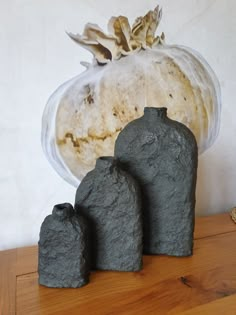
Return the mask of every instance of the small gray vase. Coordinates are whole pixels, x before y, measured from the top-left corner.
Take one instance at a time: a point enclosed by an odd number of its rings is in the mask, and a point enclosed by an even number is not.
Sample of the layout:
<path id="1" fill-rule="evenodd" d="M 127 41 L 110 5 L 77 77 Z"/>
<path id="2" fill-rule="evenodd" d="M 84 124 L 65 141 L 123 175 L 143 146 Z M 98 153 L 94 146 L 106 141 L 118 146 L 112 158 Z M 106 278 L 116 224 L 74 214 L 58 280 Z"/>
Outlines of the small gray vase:
<path id="1" fill-rule="evenodd" d="M 49 287 L 55 287 L 59 288 L 64 287 L 70 287 L 74 288 L 83 286 L 89 282 L 90 263 L 89 260 L 88 235 L 88 230 L 86 222 L 83 217 L 76 214 L 71 204 L 67 203 L 55 205 L 51 216 L 47 216 L 42 224 L 40 232 L 39 249 L 39 262 L 38 266 L 39 278 L 39 284 Z"/>

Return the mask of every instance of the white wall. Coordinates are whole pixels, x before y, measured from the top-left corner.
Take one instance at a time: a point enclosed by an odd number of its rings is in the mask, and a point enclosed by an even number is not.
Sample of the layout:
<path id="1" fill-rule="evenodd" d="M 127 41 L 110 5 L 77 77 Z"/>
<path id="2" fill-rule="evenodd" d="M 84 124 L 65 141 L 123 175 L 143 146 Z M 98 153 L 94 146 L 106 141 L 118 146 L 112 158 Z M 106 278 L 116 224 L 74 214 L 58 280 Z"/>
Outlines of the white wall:
<path id="1" fill-rule="evenodd" d="M 1 148 L 0 161 L 0 199 L 1 203 L 0 220 L 0 250 L 4 249 L 37 243 L 40 224 L 46 215 L 50 213 L 54 204 L 66 201 L 74 202 L 75 189 L 60 178 L 49 164 L 43 154 L 40 142 L 41 116 L 46 102 L 51 93 L 63 82 L 79 73 L 83 69 L 78 63 L 83 60 L 91 60 L 90 54 L 72 42 L 65 34 L 65 30 L 81 33 L 86 22 L 95 22 L 105 29 L 107 22 L 111 15 L 127 15 L 132 22 L 136 16 L 142 15 L 157 5 L 155 0 L 136 1 L 128 0 L 0 0 L 0 137 Z M 225 211 L 236 204 L 236 145 L 235 102 L 236 81 L 235 77 L 236 63 L 236 0 L 163 0 L 159 2 L 163 8 L 164 13 L 159 32 L 165 30 L 166 42 L 186 45 L 196 49 L 205 57 L 218 75 L 222 89 L 222 121 L 220 135 L 214 146 L 200 157 L 198 177 L 197 198 L 197 213 L 205 215 Z"/>

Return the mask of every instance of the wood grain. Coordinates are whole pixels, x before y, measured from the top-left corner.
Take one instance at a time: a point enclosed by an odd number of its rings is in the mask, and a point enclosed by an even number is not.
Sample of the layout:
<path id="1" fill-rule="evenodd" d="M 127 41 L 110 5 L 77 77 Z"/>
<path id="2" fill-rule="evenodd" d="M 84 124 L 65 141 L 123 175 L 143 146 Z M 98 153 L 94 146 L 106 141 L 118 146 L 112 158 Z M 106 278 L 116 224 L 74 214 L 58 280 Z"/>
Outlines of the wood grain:
<path id="1" fill-rule="evenodd" d="M 232 232 L 226 234 L 198 240 L 196 242 L 194 257 L 184 258 L 179 258 L 160 256 L 144 256 L 144 270 L 136 273 L 94 272 L 91 277 L 91 284 L 79 290 L 69 289 L 50 289 L 37 286 L 37 274 L 18 277 L 17 286 L 17 300 L 18 314 L 44 314 L 41 310 L 46 310 L 48 314 L 78 314 L 78 310 L 83 314 L 111 314 L 115 315 L 130 314 L 157 314 L 157 310 L 161 310 L 161 314 L 177 314 L 190 309 L 230 295 L 236 295 L 236 275 L 234 271 L 236 264 L 236 251 L 231 250 L 235 247 L 236 233 Z"/>
<path id="2" fill-rule="evenodd" d="M 4 252 L 0 252 L 0 274 L 4 280 L 0 282 L 1 304 L 1 315 L 16 314 L 32 315 L 36 314 L 59 315 L 65 314 L 106 315 L 158 314 L 162 315 L 169 314 L 181 314 L 188 315 L 192 314 L 227 315 L 236 314 L 236 253 L 235 249 L 236 239 L 236 226 L 227 214 L 198 218 L 196 222 L 194 254 L 192 257 L 180 258 L 161 256 L 144 256 L 144 269 L 140 272 L 92 272 L 89 285 L 79 289 L 51 289 L 38 285 L 37 264 L 37 246 Z"/>
<path id="3" fill-rule="evenodd" d="M 181 315 L 203 315 L 201 314 L 214 315 L 216 314 L 221 315 L 235 315 L 236 313 L 236 299 L 235 294 L 231 296 L 222 298 L 214 301 L 207 304 L 202 305 L 181 313 Z"/>
<path id="4" fill-rule="evenodd" d="M 224 214 L 220 214 L 212 216 L 198 217 L 196 218 L 196 222 L 194 236 L 195 239 L 198 239 L 215 235 L 217 235 L 231 232 L 236 230 L 236 224 L 232 221 L 231 216 L 229 213 L 222 213 Z"/>
<path id="5" fill-rule="evenodd" d="M 15 314 L 15 306 L 16 278 L 14 270 L 15 266 L 16 258 L 16 251 L 14 250 L 8 250 L 6 251 L 0 251 L 0 314 L 3 315 L 10 315 Z"/>

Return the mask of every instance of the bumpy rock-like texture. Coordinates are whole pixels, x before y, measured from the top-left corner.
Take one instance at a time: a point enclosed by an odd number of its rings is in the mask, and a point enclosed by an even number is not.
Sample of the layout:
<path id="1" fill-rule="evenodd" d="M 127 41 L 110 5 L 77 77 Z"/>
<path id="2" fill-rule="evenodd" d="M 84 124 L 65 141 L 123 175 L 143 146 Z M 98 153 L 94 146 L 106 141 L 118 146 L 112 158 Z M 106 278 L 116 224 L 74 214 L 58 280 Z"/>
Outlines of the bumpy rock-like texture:
<path id="1" fill-rule="evenodd" d="M 143 197 L 144 239 L 144 253 L 151 254 L 165 254 L 177 256 L 187 256 L 192 254 L 194 223 L 195 195 L 197 168 L 197 144 L 194 136 L 190 130 L 182 124 L 169 119 L 166 114 L 167 108 L 150 108 L 144 109 L 144 116 L 128 124 L 120 134 L 115 145 L 115 156 L 120 159 L 123 165 L 124 169 L 129 171 L 138 182 L 140 183 Z"/>
<path id="2" fill-rule="evenodd" d="M 137 271 L 141 269 L 142 265 L 142 238 L 143 234 L 142 227 L 140 191 L 136 183 L 131 176 L 119 168 L 115 159 L 111 157 L 102 157 L 97 160 L 95 168 L 85 176 L 77 190 L 75 204 L 75 210 L 84 215 L 87 219 L 91 227 L 91 233 L 90 237 L 92 250 L 92 255 L 91 260 L 92 264 L 92 268 L 102 270 L 133 271 Z"/>
<path id="3" fill-rule="evenodd" d="M 72 205 L 66 203 L 64 204 L 56 205 L 53 210 L 52 215 L 47 216 L 42 224 L 40 232 L 39 249 L 39 263 L 38 267 L 39 277 L 39 284 L 50 287 L 74 287 L 72 288 L 80 287 L 88 283 L 89 279 L 89 267 L 88 234 L 86 220 L 84 220 L 82 216 L 78 216 L 74 211 Z"/>

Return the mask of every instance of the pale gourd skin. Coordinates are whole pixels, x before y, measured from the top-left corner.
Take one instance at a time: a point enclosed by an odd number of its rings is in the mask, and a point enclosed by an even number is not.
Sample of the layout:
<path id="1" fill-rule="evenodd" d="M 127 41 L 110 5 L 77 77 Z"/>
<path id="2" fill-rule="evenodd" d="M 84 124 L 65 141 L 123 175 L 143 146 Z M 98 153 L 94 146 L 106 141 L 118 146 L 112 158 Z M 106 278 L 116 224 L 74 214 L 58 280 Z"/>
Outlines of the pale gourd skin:
<path id="1" fill-rule="evenodd" d="M 114 144 L 119 133 L 128 122 L 143 115 L 144 106 L 159 107 L 168 107 L 168 117 L 183 123 L 192 130 L 197 140 L 200 154 L 212 145 L 218 135 L 220 123 L 220 89 L 218 81 L 213 71 L 204 59 L 196 52 L 189 48 L 175 45 L 167 45 L 161 42 L 151 48 L 149 47 L 135 51 L 131 54 L 116 60 L 109 61 L 103 66 L 96 64 L 89 66 L 85 72 L 62 85 L 53 95 L 47 104 L 43 118 L 42 139 L 43 148 L 49 160 L 58 173 L 74 186 L 78 186 L 81 179 L 94 167 L 96 159 L 101 156 L 114 154 Z"/>

